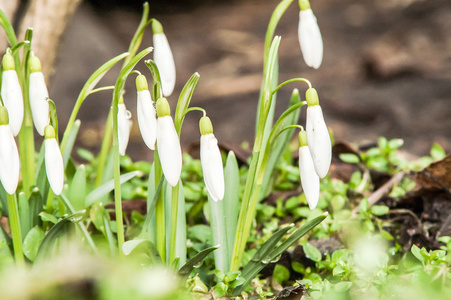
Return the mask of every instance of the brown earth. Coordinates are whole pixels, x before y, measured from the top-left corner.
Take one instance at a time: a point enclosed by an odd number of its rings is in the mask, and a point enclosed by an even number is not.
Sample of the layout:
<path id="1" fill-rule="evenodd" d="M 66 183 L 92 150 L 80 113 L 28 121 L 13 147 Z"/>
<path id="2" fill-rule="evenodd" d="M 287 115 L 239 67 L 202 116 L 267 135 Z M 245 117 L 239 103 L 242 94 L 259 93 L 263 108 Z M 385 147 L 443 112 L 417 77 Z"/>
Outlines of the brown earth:
<path id="1" fill-rule="evenodd" d="M 280 82 L 293 77 L 307 77 L 313 84 L 319 93 L 327 124 L 332 129 L 336 139 L 354 142 L 361 144 L 375 142 L 380 135 L 389 138 L 403 138 L 405 142 L 404 150 L 416 155 L 427 155 L 433 142 L 439 142 L 449 153 L 451 145 L 451 0 L 392 0 L 382 1 L 360 0 L 311 0 L 312 7 L 318 19 L 324 41 L 325 51 L 323 63 L 319 70 L 309 69 L 303 61 L 297 38 L 298 12 L 296 1 L 290 7 L 278 26 L 276 34 L 282 36 L 280 51 Z M 252 141 L 255 115 L 261 78 L 264 34 L 271 14 L 278 1 L 258 0 L 228 2 L 207 2 L 197 7 L 185 8 L 171 2 L 170 10 L 165 13 L 159 1 L 156 5 L 158 14 L 152 15 L 152 0 L 150 4 L 151 15 L 162 22 L 174 53 L 177 69 L 177 83 L 175 93 L 169 99 L 173 106 L 186 80 L 196 71 L 201 75 L 191 106 L 203 106 L 211 118 L 219 141 L 237 145 L 244 141 Z M 57 103 L 61 129 L 66 123 L 73 104 L 79 91 L 90 74 L 108 59 L 125 51 L 140 19 L 138 12 L 116 8 L 95 9 L 85 2 L 78 10 L 69 26 L 50 87 L 51 98 Z M 111 98 L 110 92 L 103 92 L 89 97 L 79 113 L 82 123 L 79 146 L 98 149 Z M 134 159 L 150 159 L 152 154 L 143 143 L 135 120 L 128 152 Z M 187 116 L 182 133 L 182 142 L 187 145 L 199 139 L 198 124 L 199 112 Z M 298 87 L 303 95 L 305 85 L 292 84 L 279 92 L 277 114 L 281 113 L 286 106 L 292 89 Z M 136 117 L 134 77 L 127 82 L 125 100 L 128 107 Z M 106 85 L 113 84 L 118 71 L 114 69 L 100 82 Z M 143 41 L 143 47 L 153 45 L 150 28 Z M 150 75 L 142 63 L 139 68 L 143 73 Z"/>

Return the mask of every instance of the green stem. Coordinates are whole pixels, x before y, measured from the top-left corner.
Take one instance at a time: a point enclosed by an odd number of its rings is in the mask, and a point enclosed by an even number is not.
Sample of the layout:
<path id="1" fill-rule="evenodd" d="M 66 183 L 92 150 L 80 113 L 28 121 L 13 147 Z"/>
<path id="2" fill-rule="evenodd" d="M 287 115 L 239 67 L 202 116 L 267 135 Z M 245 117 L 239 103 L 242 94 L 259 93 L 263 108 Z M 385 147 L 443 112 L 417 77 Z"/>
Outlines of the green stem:
<path id="1" fill-rule="evenodd" d="M 165 220 L 164 201 L 163 192 L 160 192 L 157 199 L 155 211 L 156 216 L 157 248 L 161 257 L 163 264 L 166 260 L 166 235 Z M 161 178 L 163 176 L 162 173 L 161 165 L 157 149 L 156 148 L 154 154 L 155 176 L 155 186 L 158 186 Z"/>
<path id="2" fill-rule="evenodd" d="M 274 94 L 281 88 L 287 84 L 293 82 L 302 81 L 307 83 L 310 89 L 312 86 L 310 82 L 310 81 L 304 78 L 295 78 L 288 80 L 278 85 L 271 93 L 272 95 Z"/>
<path id="3" fill-rule="evenodd" d="M 97 168 L 96 187 L 100 186 L 103 182 L 103 174 L 107 157 L 109 152 L 111 148 L 111 138 L 113 126 L 112 121 L 112 110 L 110 110 L 108 115 L 106 124 L 105 125 L 105 130 L 103 139 L 100 152 L 98 158 Z"/>
<path id="4" fill-rule="evenodd" d="M 11 195 L 7 194 L 7 198 L 9 215 L 9 224 L 11 232 L 15 257 L 17 265 L 23 266 L 25 262 L 22 247 L 22 240 L 20 228 L 19 215 L 17 203 L 16 195 Z"/>
<path id="5" fill-rule="evenodd" d="M 220 247 L 214 252 L 215 262 L 215 268 L 225 273 L 229 272 L 228 250 L 227 235 L 227 230 L 225 221 L 224 206 L 224 200 L 214 201 L 209 195 L 209 201 L 211 212 L 211 225 L 213 237 L 213 244 Z"/>
<path id="6" fill-rule="evenodd" d="M 178 184 L 174 187 L 172 187 L 171 200 L 171 213 L 170 234 L 170 240 L 169 259 L 168 263 L 172 265 L 176 257 L 176 250 L 177 244 L 176 246 L 177 226 L 178 211 L 179 189 L 179 184 Z"/>

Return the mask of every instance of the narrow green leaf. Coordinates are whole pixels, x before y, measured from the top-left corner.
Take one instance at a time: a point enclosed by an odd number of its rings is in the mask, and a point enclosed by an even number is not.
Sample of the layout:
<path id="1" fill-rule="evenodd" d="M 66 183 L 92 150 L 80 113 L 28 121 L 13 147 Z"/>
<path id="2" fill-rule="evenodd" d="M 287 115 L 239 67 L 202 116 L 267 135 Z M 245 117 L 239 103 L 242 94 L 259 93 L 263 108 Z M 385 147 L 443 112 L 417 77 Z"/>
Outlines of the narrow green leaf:
<path id="1" fill-rule="evenodd" d="M 211 217 L 210 221 L 213 239 L 213 243 L 219 246 L 218 250 L 214 252 L 215 261 L 215 268 L 226 274 L 229 270 L 228 251 L 229 247 L 227 243 L 227 235 L 224 210 L 223 201 L 215 201 L 208 195 L 208 201 L 210 208 L 211 213 Z"/>
<path id="2" fill-rule="evenodd" d="M 69 199 L 76 212 L 85 208 L 86 190 L 86 176 L 85 167 L 83 164 L 78 167 L 76 172 L 72 180 L 69 190 Z"/>
<path id="3" fill-rule="evenodd" d="M 112 191 L 114 188 L 114 180 L 112 179 L 105 183 L 100 186 L 88 194 L 86 197 L 85 203 L 86 207 L 88 207 L 96 202 L 96 201 Z M 138 171 L 134 171 L 121 175 L 120 178 L 120 183 L 122 184 L 133 178 L 138 175 L 142 173 Z"/>
<path id="4" fill-rule="evenodd" d="M 74 229 L 74 224 L 82 220 L 84 213 L 77 213 L 62 219 L 56 224 L 51 228 L 45 237 L 40 246 L 38 252 L 36 256 L 35 262 L 40 262 L 46 257 L 52 256 L 56 250 L 57 242 L 62 236 L 67 236 L 68 232 Z"/>
<path id="5" fill-rule="evenodd" d="M 181 268 L 179 269 L 178 274 L 181 276 L 188 276 L 195 267 L 201 264 L 206 257 L 213 251 L 219 248 L 217 247 L 219 246 L 214 246 L 203 250 L 197 254 L 191 259 Z"/>
<path id="6" fill-rule="evenodd" d="M 25 194 L 26 193 L 20 192 L 18 198 L 19 219 L 20 223 L 21 234 L 22 238 L 24 238 L 30 230 L 32 227 L 31 228 L 30 210 L 28 199 Z"/>
<path id="7" fill-rule="evenodd" d="M 10 21 L 2 10 L 0 8 L 0 26 L 3 27 L 4 30 L 6 34 L 9 44 L 14 47 L 17 43 L 17 37 L 16 37 L 14 29 Z"/>
<path id="8" fill-rule="evenodd" d="M 37 255 L 39 247 L 44 239 L 45 235 L 44 231 L 40 228 L 40 227 L 36 226 L 29 231 L 24 240 L 23 246 L 23 250 L 25 255 L 29 260 L 34 261 Z"/>
<path id="9" fill-rule="evenodd" d="M 44 211 L 42 211 L 39 215 L 43 221 L 50 222 L 54 224 L 58 223 L 58 219 L 53 215 Z"/>
<path id="10" fill-rule="evenodd" d="M 30 228 L 32 228 L 36 226 L 41 226 L 42 224 L 42 220 L 40 216 L 40 214 L 43 210 L 43 206 L 44 204 L 42 196 L 38 188 L 36 186 L 31 192 L 31 194 L 28 200 L 29 206 L 29 212 Z"/>
<path id="11" fill-rule="evenodd" d="M 58 132 L 58 121 L 56 109 L 55 103 L 51 99 L 47 99 L 47 100 L 49 104 L 49 109 L 50 125 L 52 125 L 56 133 L 59 133 Z M 56 136 L 57 141 L 58 139 L 58 134 Z"/>
<path id="12" fill-rule="evenodd" d="M 153 60 L 150 59 L 145 61 L 146 66 L 148 67 L 151 72 L 153 81 L 152 94 L 152 98 L 156 101 L 163 96 L 162 91 L 161 80 L 158 68 L 156 64 Z"/>
<path id="13" fill-rule="evenodd" d="M 200 77 L 200 76 L 196 71 L 190 78 L 185 85 L 180 94 L 176 108 L 174 119 L 175 128 L 180 135 L 181 128 L 183 123 L 185 113 L 188 108 L 194 92 Z"/>
<path id="14" fill-rule="evenodd" d="M 225 188 L 225 192 L 223 202 L 224 207 L 225 223 L 227 227 L 227 235 L 228 253 L 229 257 L 228 260 L 230 263 L 233 249 L 240 206 L 240 175 L 239 170 L 238 163 L 233 151 L 229 151 L 224 172 Z"/>
<path id="15" fill-rule="evenodd" d="M 71 155 L 75 142 L 78 133 L 80 128 L 81 122 L 80 120 L 76 120 L 73 125 L 73 126 L 68 135 L 66 146 L 64 149 L 63 154 L 62 153 L 63 157 L 64 166 L 68 166 L 68 161 Z"/>

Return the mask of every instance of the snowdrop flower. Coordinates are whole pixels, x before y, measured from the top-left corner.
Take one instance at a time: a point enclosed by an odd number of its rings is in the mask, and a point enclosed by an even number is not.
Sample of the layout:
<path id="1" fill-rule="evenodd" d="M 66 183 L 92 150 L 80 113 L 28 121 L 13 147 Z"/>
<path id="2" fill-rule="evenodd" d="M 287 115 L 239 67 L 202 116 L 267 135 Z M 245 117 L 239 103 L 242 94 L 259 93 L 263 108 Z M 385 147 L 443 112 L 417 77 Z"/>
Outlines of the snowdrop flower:
<path id="1" fill-rule="evenodd" d="M 205 116 L 201 118 L 199 123 L 201 135 L 200 146 L 200 156 L 204 180 L 208 193 L 214 201 L 223 200 L 225 187 L 224 179 L 224 173 L 222 159 L 217 140 L 213 133 L 213 128 L 210 119 Z"/>
<path id="2" fill-rule="evenodd" d="M 119 101 L 118 108 L 118 134 L 119 152 L 121 156 L 125 155 L 126 150 L 129 140 L 130 131 L 131 127 L 131 115 L 130 111 L 127 110 L 123 100 L 123 97 L 121 96 Z"/>
<path id="3" fill-rule="evenodd" d="M 24 106 L 22 92 L 18 77 L 15 68 L 14 58 L 11 54 L 7 52 L 3 57 L 2 63 L 3 69 L 1 91 L 1 97 L 2 97 L 4 106 L 6 107 L 9 114 L 10 124 L 9 124 L 12 132 L 15 137 L 19 134 L 22 125 L 24 112 Z"/>
<path id="4" fill-rule="evenodd" d="M 35 56 L 31 56 L 29 62 L 30 75 L 29 78 L 29 97 L 31 110 L 32 114 L 32 118 L 36 129 L 38 133 L 42 136 L 44 136 L 44 130 L 47 125 L 49 125 L 50 120 L 49 117 L 49 104 L 47 100 L 49 96 L 43 73 L 41 71 L 41 64 L 39 59 Z"/>
<path id="5" fill-rule="evenodd" d="M 160 98 L 157 102 L 156 109 L 158 117 L 157 122 L 157 146 L 163 173 L 166 179 L 171 186 L 174 187 L 178 184 L 180 177 L 182 166 L 182 156 L 180 144 L 178 136 L 174 126 L 173 120 L 170 114 L 170 108 L 166 98 Z"/>
<path id="6" fill-rule="evenodd" d="M 64 184 L 64 167 L 62 155 L 56 138 L 55 129 L 50 125 L 45 126 L 44 134 L 45 138 L 44 142 L 45 160 L 45 164 L 46 172 L 49 183 L 52 190 L 55 195 L 60 195 L 62 192 Z"/>
<path id="7" fill-rule="evenodd" d="M 320 181 L 315 169 L 311 154 L 308 145 L 306 132 L 303 129 L 299 134 L 299 141 L 300 145 L 299 150 L 299 167 L 301 182 L 302 187 L 308 203 L 311 210 L 312 209 L 316 208 L 318 202 L 320 189 Z"/>
<path id="8" fill-rule="evenodd" d="M 309 88 L 306 93 L 306 98 L 308 106 L 307 111 L 306 129 L 308 145 L 312 157 L 316 172 L 320 178 L 324 178 L 327 174 L 330 168 L 332 151 L 331 148 L 331 142 L 328 130 L 324 120 L 322 110 L 319 104 L 318 94 L 314 88 Z"/>
<path id="9" fill-rule="evenodd" d="M 150 93 L 148 89 L 148 86 L 146 78 L 143 74 L 136 77 L 137 97 L 137 116 L 139 128 L 143 139 L 145 143 L 149 149 L 154 150 L 155 146 L 157 130 L 157 126 L 156 113 Z"/>
<path id="10" fill-rule="evenodd" d="M 154 60 L 159 70 L 161 81 L 163 93 L 164 96 L 167 97 L 171 95 L 174 89 L 176 80 L 176 72 L 174 60 L 167 38 L 163 31 L 161 23 L 154 19 L 152 22 L 153 35 L 154 51 Z"/>
<path id="11" fill-rule="evenodd" d="M 298 33 L 299 41 L 301 49 L 304 59 L 305 63 L 310 67 L 317 69 L 319 68 L 322 62 L 323 54 L 323 43 L 320 31 L 317 22 L 317 20 L 310 7 L 308 0 L 300 0 L 299 2 L 300 8 Z"/>
<path id="12" fill-rule="evenodd" d="M 0 179 L 3 186 L 6 192 L 11 195 L 14 194 L 17 188 L 19 180 L 19 175 L 20 163 L 18 149 L 11 130 L 10 128 L 7 108 L 3 106 L 0 106 Z"/>

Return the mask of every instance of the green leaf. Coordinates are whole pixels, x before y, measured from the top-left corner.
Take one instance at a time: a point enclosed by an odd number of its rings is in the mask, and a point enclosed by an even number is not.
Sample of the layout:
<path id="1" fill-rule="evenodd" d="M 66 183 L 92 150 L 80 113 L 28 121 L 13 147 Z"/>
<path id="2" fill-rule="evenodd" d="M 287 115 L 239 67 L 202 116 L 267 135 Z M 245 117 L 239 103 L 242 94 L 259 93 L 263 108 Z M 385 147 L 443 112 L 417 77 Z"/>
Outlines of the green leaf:
<path id="1" fill-rule="evenodd" d="M 5 31 L 8 41 L 11 46 L 15 46 L 17 43 L 17 38 L 15 34 L 15 32 L 11 23 L 3 11 L 0 8 L 0 25 Z"/>
<path id="2" fill-rule="evenodd" d="M 244 268 L 242 272 L 242 277 L 247 281 L 233 290 L 233 295 L 239 295 L 247 286 L 254 277 L 270 262 L 281 256 L 281 254 L 302 237 L 323 221 L 329 214 L 325 213 L 309 221 L 299 228 L 293 233 L 279 246 L 276 249 L 272 250 L 277 242 L 283 235 L 286 231 L 279 237 L 273 239 L 274 235 L 260 248 L 248 264 Z M 279 234 L 284 228 L 276 232 L 275 235 Z"/>
<path id="3" fill-rule="evenodd" d="M 373 214 L 377 216 L 381 216 L 387 214 L 390 208 L 384 205 L 373 205 L 371 208 L 372 215 Z"/>
<path id="4" fill-rule="evenodd" d="M 317 262 L 321 261 L 322 257 L 322 255 L 320 251 L 314 246 L 308 243 L 303 245 L 303 249 L 306 256 L 306 257 L 315 262 Z"/>
<path id="5" fill-rule="evenodd" d="M 85 208 L 86 190 L 86 176 L 85 167 L 83 164 L 78 167 L 76 172 L 71 183 L 69 190 L 69 198 L 72 205 L 76 211 L 80 210 Z"/>
<path id="6" fill-rule="evenodd" d="M 31 226 L 30 209 L 28 199 L 25 194 L 26 193 L 20 192 L 18 198 L 19 222 L 20 220 L 21 237 L 25 237 L 32 227 Z"/>
<path id="7" fill-rule="evenodd" d="M 65 148 L 63 150 L 63 158 L 64 166 L 68 167 L 67 166 L 67 164 L 71 155 L 75 142 L 78 132 L 80 128 L 81 122 L 80 120 L 76 120 L 72 128 L 68 134 L 68 136 Z"/>
<path id="8" fill-rule="evenodd" d="M 438 160 L 443 159 L 446 155 L 446 153 L 442 146 L 436 143 L 434 143 L 431 149 L 430 153 L 433 160 Z"/>
<path id="9" fill-rule="evenodd" d="M 68 232 L 74 229 L 74 223 L 81 221 L 83 217 L 84 213 L 78 213 L 74 214 L 62 219 L 50 229 L 42 242 L 40 246 L 35 260 L 36 262 L 41 261 L 47 257 L 54 255 L 56 250 L 57 242 L 61 237 L 68 236 Z"/>
<path id="10" fill-rule="evenodd" d="M 239 170 L 238 163 L 234 154 L 232 150 L 228 154 L 224 172 L 225 190 L 224 199 L 222 200 L 224 207 L 225 224 L 228 226 L 226 231 L 227 235 L 228 252 L 229 256 L 227 260 L 231 262 L 231 256 L 233 252 L 233 245 L 234 243 L 240 205 L 239 196 L 240 198 L 240 175 Z"/>
<path id="11" fill-rule="evenodd" d="M 58 223 L 58 219 L 53 215 L 49 213 L 42 211 L 43 212 L 39 213 L 39 217 L 40 215 L 42 219 L 44 221 L 50 222 L 54 224 Z"/>
<path id="12" fill-rule="evenodd" d="M 186 111 L 189 106 L 191 100 L 196 87 L 200 77 L 200 76 L 196 71 L 190 78 L 185 85 L 181 92 L 178 100 L 174 117 L 174 122 L 176 130 L 180 134 L 181 129 Z"/>
<path id="13" fill-rule="evenodd" d="M 349 290 L 353 284 L 352 282 L 346 281 L 342 281 L 344 282 L 340 282 L 336 284 L 335 284 L 334 288 L 336 292 L 345 292 Z"/>
<path id="14" fill-rule="evenodd" d="M 44 231 L 40 228 L 40 227 L 36 226 L 29 231 L 24 240 L 23 245 L 23 250 L 25 255 L 29 260 L 34 261 L 37 255 L 39 247 L 44 239 L 45 235 Z"/>
<path id="15" fill-rule="evenodd" d="M 355 154 L 351 153 L 341 153 L 340 155 L 339 153 L 339 158 L 344 162 L 352 164 L 356 164 L 360 162 L 360 158 Z"/>
<path id="16" fill-rule="evenodd" d="M 105 195 L 111 192 L 114 188 L 114 179 L 112 179 L 107 182 L 103 184 L 88 194 L 86 197 L 85 203 L 86 207 L 88 207 L 95 203 L 98 199 L 102 198 Z M 120 183 L 122 184 L 133 178 L 138 175 L 142 173 L 138 171 L 134 171 L 121 175 L 120 178 Z"/>
<path id="17" fill-rule="evenodd" d="M 424 264 L 425 260 L 425 259 L 421 253 L 421 251 L 419 247 L 414 244 L 413 244 L 411 248 L 411 252 L 418 260 Z"/>
<path id="18" fill-rule="evenodd" d="M 136 240 L 125 241 L 122 247 L 122 250 L 125 255 L 130 255 L 134 252 L 137 252 L 145 254 L 148 257 L 149 261 L 149 265 L 161 264 L 161 258 L 155 246 L 151 241 L 144 239 L 134 239 Z"/>
<path id="19" fill-rule="evenodd" d="M 274 269 L 273 272 L 273 279 L 280 284 L 282 284 L 289 279 L 290 275 L 290 271 L 284 266 L 279 264 L 276 264 Z"/>
<path id="20" fill-rule="evenodd" d="M 388 148 L 391 150 L 395 150 L 401 147 L 404 143 L 405 142 L 401 139 L 393 139 L 388 142 Z"/>
<path id="21" fill-rule="evenodd" d="M 181 268 L 179 269 L 178 274 L 181 276 L 188 276 L 194 268 L 196 266 L 202 263 L 205 258 L 213 251 L 219 248 L 217 247 L 219 246 L 214 246 L 209 248 L 205 249 L 197 254 L 191 259 Z"/>

